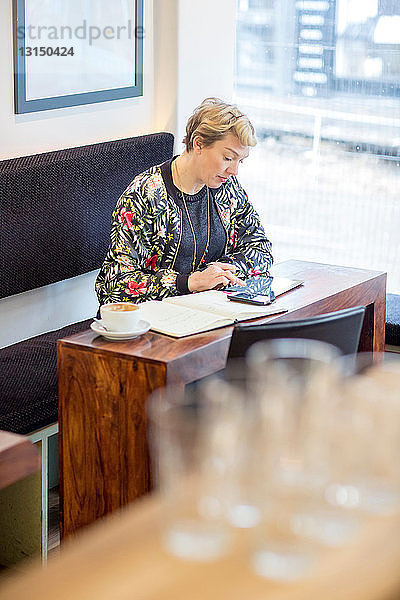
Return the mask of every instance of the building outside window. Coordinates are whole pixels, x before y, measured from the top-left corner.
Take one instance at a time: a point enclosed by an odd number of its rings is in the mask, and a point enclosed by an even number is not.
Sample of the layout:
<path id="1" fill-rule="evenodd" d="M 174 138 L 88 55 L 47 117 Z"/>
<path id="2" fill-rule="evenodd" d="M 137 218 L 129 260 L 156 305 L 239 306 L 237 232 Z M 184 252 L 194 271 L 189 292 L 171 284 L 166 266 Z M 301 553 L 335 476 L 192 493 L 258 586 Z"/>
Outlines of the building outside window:
<path id="1" fill-rule="evenodd" d="M 388 271 L 388 291 L 400 294 L 400 0 L 237 0 L 236 102 L 247 111 L 256 126 L 259 143 L 242 168 L 241 180 L 262 217 L 274 245 L 274 253 L 277 261 L 293 258 Z"/>

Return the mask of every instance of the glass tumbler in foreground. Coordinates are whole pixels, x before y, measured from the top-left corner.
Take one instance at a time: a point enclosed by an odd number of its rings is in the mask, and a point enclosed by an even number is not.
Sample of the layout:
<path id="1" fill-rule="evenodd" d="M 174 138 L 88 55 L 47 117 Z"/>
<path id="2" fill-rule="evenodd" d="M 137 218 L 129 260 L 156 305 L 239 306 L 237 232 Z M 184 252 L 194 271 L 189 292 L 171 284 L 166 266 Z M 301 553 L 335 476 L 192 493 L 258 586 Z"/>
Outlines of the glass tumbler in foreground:
<path id="1" fill-rule="evenodd" d="M 330 455 L 335 457 L 331 483 L 327 489 L 327 497 L 331 504 L 375 515 L 386 515 L 397 511 L 400 505 L 400 367 L 397 361 L 384 361 L 383 356 L 362 353 L 354 357 L 344 357 L 338 360 L 344 375 L 339 396 L 333 404 L 330 418 L 332 426 L 331 444 L 329 450 Z"/>
<path id="2" fill-rule="evenodd" d="M 260 519 L 260 511 L 256 498 L 256 484 L 259 474 L 259 456 L 255 441 L 255 436 L 257 432 L 257 402 L 250 389 L 248 373 L 244 359 L 230 359 L 221 377 L 212 381 L 203 389 L 206 395 L 218 394 L 219 398 L 225 397 L 228 402 L 235 401 L 235 440 L 231 452 L 230 468 L 225 481 L 224 492 L 224 502 L 227 521 L 235 528 L 242 529 L 250 529 L 257 525 Z"/>
<path id="3" fill-rule="evenodd" d="M 174 555 L 190 560 L 211 561 L 223 555 L 229 550 L 231 539 L 231 529 L 226 521 L 224 502 L 226 481 L 232 468 L 232 448 L 235 442 L 237 419 L 235 398 L 229 399 L 216 393 L 207 395 L 198 389 L 186 397 L 181 388 L 156 391 L 149 400 L 148 410 L 150 439 L 155 479 L 162 498 L 164 510 L 162 528 L 162 537 L 165 548 Z"/>
<path id="4" fill-rule="evenodd" d="M 290 580 L 302 577 L 313 565 L 325 546 L 339 545 L 347 541 L 358 531 L 358 517 L 338 508 L 329 506 L 324 497 L 326 483 L 330 480 L 330 463 L 323 451 L 327 424 L 325 415 L 326 409 L 337 390 L 338 373 L 333 365 L 339 354 L 333 346 L 312 340 L 290 339 L 281 339 L 256 344 L 249 350 L 248 363 L 251 371 L 253 390 L 259 406 L 259 426 L 256 441 L 260 458 L 260 473 L 258 483 L 258 500 L 262 515 L 261 522 L 256 529 L 252 565 L 256 572 L 269 578 Z"/>

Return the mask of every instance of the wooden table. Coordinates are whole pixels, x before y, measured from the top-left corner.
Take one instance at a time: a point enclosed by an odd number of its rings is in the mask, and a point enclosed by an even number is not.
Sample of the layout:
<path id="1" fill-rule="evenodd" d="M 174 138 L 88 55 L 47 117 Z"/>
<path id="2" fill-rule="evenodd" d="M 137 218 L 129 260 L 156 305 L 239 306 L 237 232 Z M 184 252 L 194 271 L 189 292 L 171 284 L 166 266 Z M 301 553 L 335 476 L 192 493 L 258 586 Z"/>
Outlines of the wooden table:
<path id="1" fill-rule="evenodd" d="M 165 554 L 160 544 L 159 534 L 160 507 L 157 498 L 146 498 L 92 526 L 63 547 L 60 556 L 52 558 L 45 569 L 38 565 L 29 573 L 0 586 L 0 600 L 156 600 L 379 600 L 397 600 L 400 596 L 400 517 L 378 519 L 367 524 L 357 539 L 353 543 L 341 548 L 321 552 L 320 559 L 307 579 L 290 584 L 275 583 L 254 575 L 249 567 L 248 554 L 251 546 L 248 532 L 239 531 L 230 555 L 213 563 L 196 563 L 179 560 Z"/>
<path id="2" fill-rule="evenodd" d="M 232 330 L 231 326 L 177 340 L 151 331 L 135 341 L 111 342 L 103 339 L 90 330 L 58 341 L 60 456 L 60 499 L 62 536 L 73 534 L 80 528 L 148 492 L 150 488 L 150 474 L 146 432 L 145 404 L 150 393 L 158 387 L 175 384 L 181 386 L 214 372 L 224 367 Z M 275 305 L 289 309 L 287 313 L 269 317 L 260 321 L 284 321 L 312 316 L 359 305 L 367 306 L 359 350 L 384 351 L 386 273 L 291 260 L 274 267 L 275 275 L 305 280 L 305 285 L 278 298 Z"/>
<path id="3" fill-rule="evenodd" d="M 27 437 L 20 435 L 4 431 L 0 431 L 0 490 L 18 481 L 39 470 L 41 462 L 39 450 Z"/>

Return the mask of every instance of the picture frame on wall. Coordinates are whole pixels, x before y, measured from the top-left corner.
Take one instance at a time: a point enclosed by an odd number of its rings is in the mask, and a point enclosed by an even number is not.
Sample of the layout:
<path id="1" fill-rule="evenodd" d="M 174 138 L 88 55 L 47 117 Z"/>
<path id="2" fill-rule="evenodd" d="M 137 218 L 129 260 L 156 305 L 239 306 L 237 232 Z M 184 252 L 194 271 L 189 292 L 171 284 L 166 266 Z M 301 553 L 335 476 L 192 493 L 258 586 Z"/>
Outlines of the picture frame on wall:
<path id="1" fill-rule="evenodd" d="M 35 0 L 13 0 L 14 74 L 14 97 L 15 113 L 20 114 L 134 97 L 143 96 L 143 42 L 144 38 L 143 17 L 143 0 L 95 0 L 55 0 L 39 2 Z"/>

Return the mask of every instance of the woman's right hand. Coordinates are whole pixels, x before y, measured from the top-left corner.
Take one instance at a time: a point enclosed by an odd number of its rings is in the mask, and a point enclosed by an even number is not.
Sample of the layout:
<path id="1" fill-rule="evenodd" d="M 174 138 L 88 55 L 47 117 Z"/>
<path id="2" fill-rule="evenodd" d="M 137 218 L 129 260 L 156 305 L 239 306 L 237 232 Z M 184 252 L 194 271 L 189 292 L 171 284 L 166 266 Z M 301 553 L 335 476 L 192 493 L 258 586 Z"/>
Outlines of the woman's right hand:
<path id="1" fill-rule="evenodd" d="M 188 287 L 190 292 L 196 292 L 208 290 L 227 286 L 228 285 L 237 285 L 246 286 L 245 282 L 239 278 L 234 273 L 236 267 L 232 264 L 220 262 L 214 262 L 202 271 L 196 271 L 189 276 L 188 281 Z"/>

